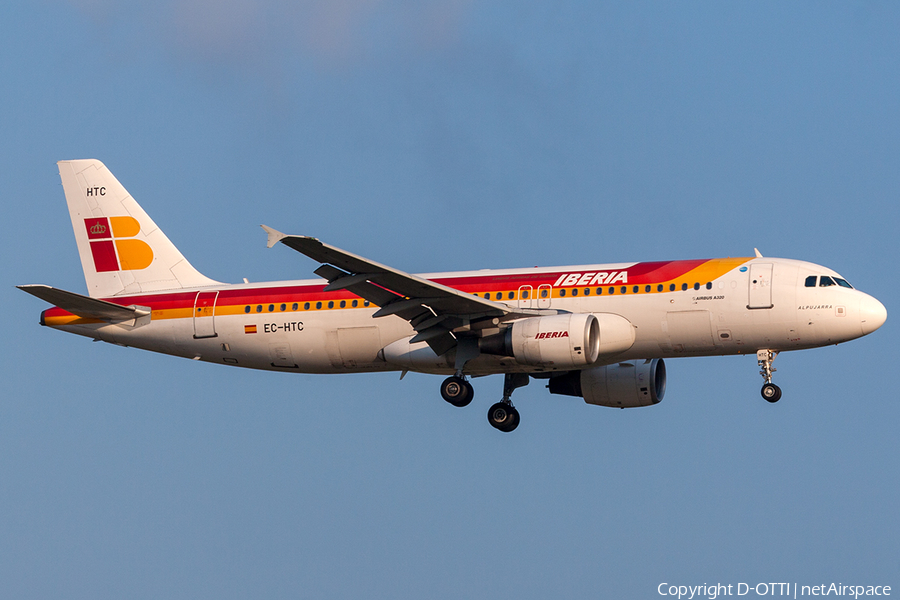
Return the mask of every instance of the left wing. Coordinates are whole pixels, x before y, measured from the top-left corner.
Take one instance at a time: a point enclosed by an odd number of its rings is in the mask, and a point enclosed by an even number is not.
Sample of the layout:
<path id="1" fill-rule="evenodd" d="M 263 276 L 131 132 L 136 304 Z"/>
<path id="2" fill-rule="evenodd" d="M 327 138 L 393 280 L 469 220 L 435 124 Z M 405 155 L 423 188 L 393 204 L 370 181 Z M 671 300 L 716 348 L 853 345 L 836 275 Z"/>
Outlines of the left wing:
<path id="1" fill-rule="evenodd" d="M 556 310 L 514 308 L 504 304 L 462 292 L 453 288 L 395 269 L 331 246 L 311 237 L 286 235 L 264 225 L 263 229 L 268 233 L 268 248 L 280 242 L 323 264 L 313 272 L 328 281 L 324 291 L 347 290 L 380 307 L 372 316 L 378 318 L 390 315 L 396 315 L 410 322 L 417 332 L 412 343 L 426 341 L 439 356 L 456 346 L 457 335 L 471 330 L 473 324 L 488 321 L 494 324 L 527 316 L 558 314 Z"/>

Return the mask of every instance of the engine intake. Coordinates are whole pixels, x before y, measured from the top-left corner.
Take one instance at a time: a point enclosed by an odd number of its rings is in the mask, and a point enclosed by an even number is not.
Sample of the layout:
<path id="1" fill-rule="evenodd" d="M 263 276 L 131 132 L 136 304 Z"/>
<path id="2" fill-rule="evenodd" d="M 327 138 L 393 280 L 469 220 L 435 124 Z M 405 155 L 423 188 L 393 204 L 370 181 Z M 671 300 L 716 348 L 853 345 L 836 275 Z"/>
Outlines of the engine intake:
<path id="1" fill-rule="evenodd" d="M 662 358 L 643 361 L 628 361 L 570 372 L 550 379 L 548 386 L 550 393 L 583 397 L 586 403 L 603 406 L 622 408 L 649 406 L 659 403 L 664 397 L 666 386 L 666 369 Z"/>

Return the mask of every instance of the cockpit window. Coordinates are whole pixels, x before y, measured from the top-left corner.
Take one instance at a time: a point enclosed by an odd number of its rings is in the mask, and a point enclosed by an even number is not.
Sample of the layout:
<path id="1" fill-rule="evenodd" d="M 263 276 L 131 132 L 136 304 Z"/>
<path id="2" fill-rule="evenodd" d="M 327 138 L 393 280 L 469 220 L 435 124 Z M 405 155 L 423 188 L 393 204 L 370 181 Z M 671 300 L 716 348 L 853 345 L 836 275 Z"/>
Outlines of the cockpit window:
<path id="1" fill-rule="evenodd" d="M 844 279 L 838 277 L 824 276 L 819 277 L 819 276 L 812 275 L 805 278 L 805 287 L 816 287 L 818 282 L 818 287 L 827 287 L 836 285 L 850 289 L 854 289 L 850 283 Z"/>
<path id="2" fill-rule="evenodd" d="M 834 279 L 837 283 L 839 286 L 844 287 L 849 289 L 853 289 L 852 285 L 844 279 L 836 277 Z"/>

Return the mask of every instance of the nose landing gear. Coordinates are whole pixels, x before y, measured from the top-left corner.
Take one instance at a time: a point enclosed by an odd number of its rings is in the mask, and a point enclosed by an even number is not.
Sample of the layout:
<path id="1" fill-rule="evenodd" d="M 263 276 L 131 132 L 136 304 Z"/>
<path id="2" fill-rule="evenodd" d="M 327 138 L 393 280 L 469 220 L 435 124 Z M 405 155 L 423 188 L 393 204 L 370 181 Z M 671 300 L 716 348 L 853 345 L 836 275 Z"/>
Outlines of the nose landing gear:
<path id="1" fill-rule="evenodd" d="M 757 352 L 758 363 L 761 369 L 760 373 L 763 377 L 765 382 L 761 390 L 762 397 L 770 403 L 774 403 L 780 400 L 782 393 L 780 387 L 772 383 L 772 374 L 777 370 L 772 367 L 772 364 L 779 353 L 778 351 L 763 349 Z"/>

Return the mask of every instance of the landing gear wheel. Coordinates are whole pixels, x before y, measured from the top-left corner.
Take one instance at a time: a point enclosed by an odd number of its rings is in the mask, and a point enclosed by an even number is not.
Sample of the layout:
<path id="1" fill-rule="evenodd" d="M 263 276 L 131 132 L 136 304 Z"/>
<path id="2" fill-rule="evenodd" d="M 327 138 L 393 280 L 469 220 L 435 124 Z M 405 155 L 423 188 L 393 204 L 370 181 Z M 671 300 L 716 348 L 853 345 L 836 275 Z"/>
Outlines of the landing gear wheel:
<path id="1" fill-rule="evenodd" d="M 774 403 L 779 401 L 782 395 L 782 392 L 779 386 L 771 383 L 765 383 L 761 390 L 761 394 L 764 399 L 771 403 Z"/>
<path id="2" fill-rule="evenodd" d="M 463 407 L 468 405 L 472 400 L 474 396 L 474 390 L 470 383 L 460 377 L 452 376 L 445 380 L 441 385 L 440 391 L 444 400 L 457 407 Z"/>
<path id="3" fill-rule="evenodd" d="M 520 419 L 518 411 L 510 404 L 499 402 L 491 406 L 488 412 L 488 420 L 491 425 L 497 429 L 504 432 L 511 432 L 518 426 Z"/>

